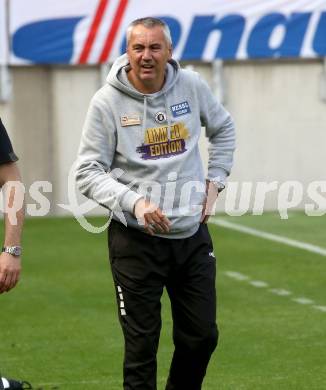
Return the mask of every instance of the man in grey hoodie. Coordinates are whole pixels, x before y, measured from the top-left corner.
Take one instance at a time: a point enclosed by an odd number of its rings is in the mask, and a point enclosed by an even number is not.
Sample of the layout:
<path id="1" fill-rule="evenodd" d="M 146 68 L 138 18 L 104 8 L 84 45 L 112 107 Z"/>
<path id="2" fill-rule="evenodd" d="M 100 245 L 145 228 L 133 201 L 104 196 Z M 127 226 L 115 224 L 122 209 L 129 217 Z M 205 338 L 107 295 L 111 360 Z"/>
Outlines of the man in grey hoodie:
<path id="1" fill-rule="evenodd" d="M 76 178 L 81 192 L 109 209 L 113 218 L 109 227 L 109 248 L 111 268 L 115 284 L 120 320 L 125 340 L 124 377 L 124 390 L 156 390 L 156 357 L 161 326 L 160 299 L 165 286 L 170 297 L 173 320 L 173 339 L 175 348 L 166 390 L 200 390 L 210 357 L 217 344 L 215 273 L 216 267 L 212 243 L 206 224 L 212 202 L 223 187 L 232 167 L 235 138 L 233 122 L 229 114 L 218 102 L 207 85 L 196 72 L 182 69 L 172 57 L 172 42 L 168 26 L 157 18 L 141 18 L 131 23 L 127 30 L 127 53 L 116 60 L 109 73 L 106 85 L 99 90 L 92 99 L 85 122 L 79 151 Z M 205 177 L 198 146 L 201 126 L 205 126 L 210 145 L 207 179 Z"/>

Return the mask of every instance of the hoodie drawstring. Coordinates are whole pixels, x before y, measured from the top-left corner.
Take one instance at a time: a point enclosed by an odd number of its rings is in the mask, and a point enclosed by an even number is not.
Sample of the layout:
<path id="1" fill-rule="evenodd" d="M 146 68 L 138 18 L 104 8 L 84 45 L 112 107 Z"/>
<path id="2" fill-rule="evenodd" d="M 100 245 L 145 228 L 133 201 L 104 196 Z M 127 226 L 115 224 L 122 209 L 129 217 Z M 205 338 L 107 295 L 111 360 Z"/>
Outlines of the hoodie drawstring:
<path id="1" fill-rule="evenodd" d="M 164 91 L 164 98 L 166 114 L 168 126 L 169 133 L 171 130 L 172 125 L 171 121 L 171 118 L 169 114 L 169 110 L 167 98 L 167 95 Z"/>
<path id="2" fill-rule="evenodd" d="M 147 111 L 147 101 L 148 97 L 145 95 L 143 95 L 144 99 L 143 111 L 142 130 L 142 134 L 144 135 L 146 131 Z M 171 117 L 169 113 L 169 108 L 168 104 L 167 95 L 166 93 L 163 93 L 164 99 L 165 108 L 166 112 L 166 116 L 168 125 L 168 131 L 170 135 L 172 125 Z"/>
<path id="3" fill-rule="evenodd" d="M 147 97 L 148 96 L 144 95 L 144 103 L 143 112 L 142 129 L 142 135 L 145 135 L 146 128 L 147 112 Z"/>

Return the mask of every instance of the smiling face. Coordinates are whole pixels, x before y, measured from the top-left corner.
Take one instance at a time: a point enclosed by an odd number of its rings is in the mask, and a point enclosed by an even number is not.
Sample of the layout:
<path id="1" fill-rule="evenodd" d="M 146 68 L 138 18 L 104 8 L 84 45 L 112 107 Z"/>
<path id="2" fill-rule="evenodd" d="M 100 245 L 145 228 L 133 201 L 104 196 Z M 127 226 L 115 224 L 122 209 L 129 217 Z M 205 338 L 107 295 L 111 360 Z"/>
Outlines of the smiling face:
<path id="1" fill-rule="evenodd" d="M 137 90 L 143 93 L 153 93 L 158 91 L 164 86 L 165 71 L 167 62 L 171 59 L 172 53 L 171 45 L 168 43 L 161 26 L 155 26 L 151 28 L 148 28 L 142 25 L 137 25 L 131 30 L 127 48 L 127 53 L 131 69 L 128 73 L 128 78 L 129 80 Z"/>

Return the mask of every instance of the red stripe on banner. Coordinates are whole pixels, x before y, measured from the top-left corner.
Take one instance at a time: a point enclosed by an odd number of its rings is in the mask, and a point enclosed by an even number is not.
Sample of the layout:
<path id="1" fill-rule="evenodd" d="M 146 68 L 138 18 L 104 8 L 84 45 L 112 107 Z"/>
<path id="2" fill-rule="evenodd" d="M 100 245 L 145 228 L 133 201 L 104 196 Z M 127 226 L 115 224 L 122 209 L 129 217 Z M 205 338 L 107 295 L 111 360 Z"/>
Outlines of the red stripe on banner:
<path id="1" fill-rule="evenodd" d="M 106 40 L 101 54 L 99 60 L 100 63 L 104 63 L 108 58 L 110 54 L 114 41 L 116 35 L 122 19 L 124 13 L 128 3 L 128 0 L 120 0 L 119 6 L 118 7 L 112 24 Z"/>
<path id="2" fill-rule="evenodd" d="M 90 29 L 83 49 L 79 59 L 79 63 L 81 64 L 85 64 L 87 62 L 89 54 L 93 45 L 99 26 L 104 14 L 106 8 L 108 4 L 108 0 L 100 0 L 97 8 L 96 13 L 94 18 Z"/>

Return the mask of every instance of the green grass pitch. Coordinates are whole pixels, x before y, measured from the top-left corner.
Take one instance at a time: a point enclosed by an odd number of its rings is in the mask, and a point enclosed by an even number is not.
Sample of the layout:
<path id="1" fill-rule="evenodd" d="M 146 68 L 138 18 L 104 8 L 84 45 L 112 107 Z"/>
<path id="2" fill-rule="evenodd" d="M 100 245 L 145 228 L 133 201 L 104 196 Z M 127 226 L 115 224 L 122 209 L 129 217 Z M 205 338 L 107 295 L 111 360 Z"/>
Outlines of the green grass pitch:
<path id="1" fill-rule="evenodd" d="M 83 230 L 75 220 L 67 218 L 27 219 L 24 234 L 23 274 L 20 284 L 11 293 L 0 295 L 0 369 L 4 376 L 29 380 L 36 389 L 101 389 L 122 390 L 122 360 L 123 342 L 118 320 L 113 284 L 108 264 L 106 234 L 92 234 Z M 299 249 L 210 224 L 210 229 L 213 239 L 218 265 L 218 313 L 220 333 L 219 346 L 211 361 L 202 390 L 277 390 L 326 389 L 326 313 L 314 306 L 326 307 L 326 257 Z M 217 216 L 233 222 L 326 248 L 326 217 L 308 217 L 301 213 L 293 213 L 288 220 L 281 220 L 278 215 L 231 217 Z M 163 390 L 172 354 L 171 321 L 168 298 L 165 294 L 162 299 L 163 326 L 158 357 L 158 389 Z M 104 218 L 93 218 L 92 223 L 99 225 L 104 223 Z"/>

